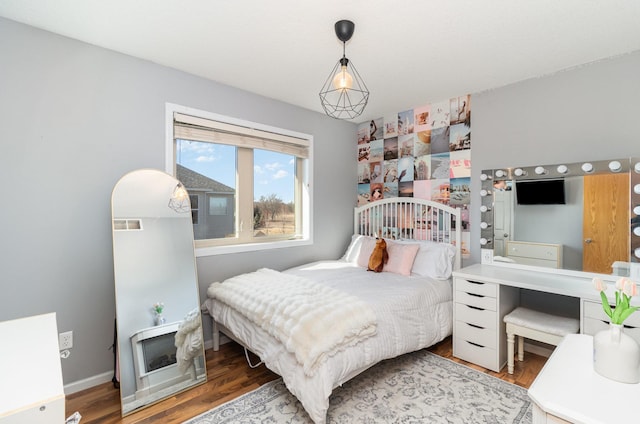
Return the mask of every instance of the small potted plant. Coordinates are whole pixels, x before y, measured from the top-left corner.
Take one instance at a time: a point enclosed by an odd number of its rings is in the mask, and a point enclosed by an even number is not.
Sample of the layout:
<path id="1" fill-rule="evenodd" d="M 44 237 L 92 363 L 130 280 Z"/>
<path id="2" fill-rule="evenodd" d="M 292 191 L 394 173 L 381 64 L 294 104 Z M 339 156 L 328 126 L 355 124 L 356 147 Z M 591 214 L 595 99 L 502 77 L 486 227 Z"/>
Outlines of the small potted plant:
<path id="1" fill-rule="evenodd" d="M 634 339 L 623 333 L 623 323 L 629 316 L 640 308 L 630 304 L 632 297 L 638 295 L 638 288 L 635 282 L 626 277 L 621 277 L 616 280 L 615 287 L 615 304 L 612 308 L 605 293 L 608 286 L 601 278 L 593 278 L 593 284 L 600 294 L 603 310 L 610 320 L 609 329 L 598 332 L 594 337 L 594 368 L 597 373 L 616 381 L 626 383 L 640 383 L 640 347 Z"/>
<path id="2" fill-rule="evenodd" d="M 164 308 L 164 304 L 161 302 L 155 302 L 157 303 L 153 304 L 152 309 L 154 311 L 155 315 L 155 325 L 161 325 L 165 323 L 166 322 L 164 316 L 162 315 Z"/>

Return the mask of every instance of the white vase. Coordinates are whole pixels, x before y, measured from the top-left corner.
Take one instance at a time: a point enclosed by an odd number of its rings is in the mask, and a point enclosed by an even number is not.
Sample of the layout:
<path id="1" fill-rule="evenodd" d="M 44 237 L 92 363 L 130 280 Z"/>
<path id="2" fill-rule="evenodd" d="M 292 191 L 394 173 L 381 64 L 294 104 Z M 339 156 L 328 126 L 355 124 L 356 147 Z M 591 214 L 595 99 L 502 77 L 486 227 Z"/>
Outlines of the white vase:
<path id="1" fill-rule="evenodd" d="M 601 375 L 615 381 L 625 383 L 636 383 L 640 382 L 640 347 L 634 339 L 624 333 L 622 325 L 610 324 L 609 329 L 598 332 L 594 337 L 594 370 Z"/>
<path id="2" fill-rule="evenodd" d="M 162 313 L 156 313 L 155 318 L 155 324 L 156 326 L 165 324 L 166 322 L 166 320 Z"/>

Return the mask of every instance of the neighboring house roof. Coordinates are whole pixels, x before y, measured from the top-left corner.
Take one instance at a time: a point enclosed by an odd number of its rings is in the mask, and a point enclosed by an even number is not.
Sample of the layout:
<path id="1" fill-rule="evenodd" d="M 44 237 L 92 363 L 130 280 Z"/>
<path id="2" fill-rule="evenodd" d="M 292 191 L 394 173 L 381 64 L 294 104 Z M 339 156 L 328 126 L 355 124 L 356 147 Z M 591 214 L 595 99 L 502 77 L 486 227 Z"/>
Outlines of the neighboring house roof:
<path id="1" fill-rule="evenodd" d="M 234 189 L 219 182 L 194 171 L 181 165 L 177 164 L 176 167 L 177 179 L 189 190 L 202 190 L 217 193 L 227 193 L 231 194 L 235 193 L 235 189 Z"/>

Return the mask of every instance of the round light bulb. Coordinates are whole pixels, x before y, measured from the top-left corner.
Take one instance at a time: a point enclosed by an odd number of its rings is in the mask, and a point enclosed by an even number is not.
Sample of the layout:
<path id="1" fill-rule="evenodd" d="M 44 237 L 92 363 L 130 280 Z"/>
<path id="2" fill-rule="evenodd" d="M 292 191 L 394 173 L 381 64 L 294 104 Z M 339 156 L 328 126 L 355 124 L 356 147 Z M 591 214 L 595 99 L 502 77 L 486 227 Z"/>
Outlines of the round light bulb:
<path id="1" fill-rule="evenodd" d="M 484 246 L 485 245 L 489 242 L 488 241 L 486 238 L 480 238 L 480 244 Z M 636 249 L 639 250 L 640 250 L 640 249 Z"/>
<path id="2" fill-rule="evenodd" d="M 593 171 L 593 165 L 590 163 L 584 163 L 581 167 L 581 168 L 585 173 L 589 173 Z"/>
<path id="3" fill-rule="evenodd" d="M 540 166 L 539 166 L 535 168 L 534 172 L 538 175 L 542 175 L 547 173 L 547 171 L 544 167 Z"/>
<path id="4" fill-rule="evenodd" d="M 568 167 L 564 165 L 559 165 L 557 168 L 557 172 L 561 174 L 566 174 L 568 171 Z"/>
<path id="5" fill-rule="evenodd" d="M 638 226 L 634 228 L 633 232 L 636 236 L 640 236 L 640 226 Z"/>
<path id="6" fill-rule="evenodd" d="M 480 228 L 483 229 L 487 229 L 489 227 L 491 227 L 489 226 L 491 225 L 486 222 L 481 222 L 480 224 Z"/>
<path id="7" fill-rule="evenodd" d="M 634 165 L 634 170 L 636 173 L 640 173 L 640 162 L 639 162 Z"/>
<path id="8" fill-rule="evenodd" d="M 490 211 L 491 209 L 485 205 L 483 205 L 480 207 L 480 211 L 483 213 Z"/>
<path id="9" fill-rule="evenodd" d="M 498 170 L 495 172 L 495 176 L 499 178 L 503 177 L 505 176 L 505 172 L 502 170 Z"/>
<path id="10" fill-rule="evenodd" d="M 480 180 L 482 181 L 486 181 L 488 179 L 488 175 L 484 173 L 483 172 L 480 176 Z"/>
<path id="11" fill-rule="evenodd" d="M 640 194 L 640 184 L 636 184 L 633 189 L 635 194 Z"/>
<path id="12" fill-rule="evenodd" d="M 483 189 L 481 190 L 480 191 L 480 196 L 483 197 L 484 197 L 491 193 L 487 190 Z"/>
<path id="13" fill-rule="evenodd" d="M 640 206 L 635 206 L 633 210 L 634 214 L 638 216 L 640 216 Z"/>
<path id="14" fill-rule="evenodd" d="M 342 66 L 340 71 L 335 75 L 333 81 L 333 85 L 336 89 L 341 90 L 351 89 L 353 84 L 353 79 L 351 75 L 347 71 L 347 66 Z"/>
<path id="15" fill-rule="evenodd" d="M 519 177 L 525 175 L 526 173 L 523 169 L 519 168 L 517 168 L 516 170 L 515 168 L 514 174 Z"/>
<path id="16" fill-rule="evenodd" d="M 634 255 L 638 258 L 640 258 L 640 246 L 638 249 L 637 247 L 634 251 Z"/>
<path id="17" fill-rule="evenodd" d="M 618 172 L 621 170 L 622 166 L 620 162 L 618 161 L 610 161 L 608 165 L 609 169 L 613 172 Z"/>

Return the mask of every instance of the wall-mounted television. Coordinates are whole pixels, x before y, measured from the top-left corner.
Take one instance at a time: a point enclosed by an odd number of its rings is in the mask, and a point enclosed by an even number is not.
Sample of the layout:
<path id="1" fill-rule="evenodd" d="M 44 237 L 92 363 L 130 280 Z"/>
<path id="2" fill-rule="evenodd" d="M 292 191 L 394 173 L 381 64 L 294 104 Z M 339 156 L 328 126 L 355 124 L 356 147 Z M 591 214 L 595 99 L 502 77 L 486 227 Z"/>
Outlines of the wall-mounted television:
<path id="1" fill-rule="evenodd" d="M 564 184 L 564 179 L 555 179 L 553 180 L 519 181 L 516 181 L 516 197 L 518 205 L 537 205 L 566 204 Z"/>

